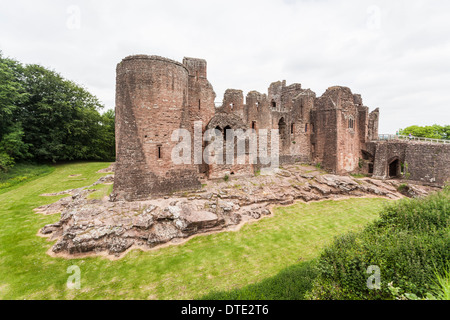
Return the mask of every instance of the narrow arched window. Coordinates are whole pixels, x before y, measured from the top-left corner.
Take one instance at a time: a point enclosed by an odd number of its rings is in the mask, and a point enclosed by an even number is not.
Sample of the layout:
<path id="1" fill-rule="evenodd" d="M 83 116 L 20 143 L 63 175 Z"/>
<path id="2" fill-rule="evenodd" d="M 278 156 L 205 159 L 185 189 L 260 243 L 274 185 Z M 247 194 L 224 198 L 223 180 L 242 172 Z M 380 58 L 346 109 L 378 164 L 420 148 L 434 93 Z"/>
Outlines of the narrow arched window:
<path id="1" fill-rule="evenodd" d="M 158 145 L 157 148 L 157 157 L 158 159 L 162 159 L 162 145 Z"/>
<path id="2" fill-rule="evenodd" d="M 354 121 L 351 117 L 349 120 L 349 128 L 352 129 L 354 128 Z"/>

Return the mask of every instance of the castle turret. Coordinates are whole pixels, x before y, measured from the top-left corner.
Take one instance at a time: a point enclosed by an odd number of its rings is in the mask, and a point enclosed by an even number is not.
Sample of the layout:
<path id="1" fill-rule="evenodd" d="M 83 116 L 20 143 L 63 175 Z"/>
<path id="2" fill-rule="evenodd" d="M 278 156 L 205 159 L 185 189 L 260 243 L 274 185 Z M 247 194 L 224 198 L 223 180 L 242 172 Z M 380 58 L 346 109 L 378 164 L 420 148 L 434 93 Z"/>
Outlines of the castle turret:
<path id="1" fill-rule="evenodd" d="M 172 133 L 176 130 L 182 128 L 192 132 L 192 128 L 189 117 L 188 102 L 188 92 L 189 70 L 182 64 L 162 57 L 154 56 L 137 55 L 125 58 L 117 67 L 116 100 L 116 110 L 117 154 L 114 192 L 119 199 L 134 200 L 168 193 L 179 190 L 195 189 L 201 186 L 197 176 L 198 170 L 193 164 L 174 164 L 171 157 L 173 149 L 178 142 L 171 142 Z"/>

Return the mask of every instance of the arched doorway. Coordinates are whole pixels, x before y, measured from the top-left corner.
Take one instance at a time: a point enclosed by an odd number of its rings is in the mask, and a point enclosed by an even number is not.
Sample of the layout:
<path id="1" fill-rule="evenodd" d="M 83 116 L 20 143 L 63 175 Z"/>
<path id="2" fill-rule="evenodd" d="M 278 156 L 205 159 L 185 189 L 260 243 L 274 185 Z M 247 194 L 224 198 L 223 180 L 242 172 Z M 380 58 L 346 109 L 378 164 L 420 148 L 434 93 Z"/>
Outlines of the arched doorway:
<path id="1" fill-rule="evenodd" d="M 398 177 L 400 170 L 400 162 L 398 158 L 396 158 L 390 162 L 388 166 L 388 172 L 389 178 L 393 178 Z"/>

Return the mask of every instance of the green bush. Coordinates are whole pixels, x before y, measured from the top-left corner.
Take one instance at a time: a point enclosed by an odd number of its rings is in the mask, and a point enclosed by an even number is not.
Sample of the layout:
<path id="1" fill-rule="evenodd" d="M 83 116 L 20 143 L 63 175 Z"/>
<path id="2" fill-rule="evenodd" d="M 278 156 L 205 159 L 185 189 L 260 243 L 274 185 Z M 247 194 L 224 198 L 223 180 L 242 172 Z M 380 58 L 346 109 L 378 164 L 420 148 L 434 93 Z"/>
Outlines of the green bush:
<path id="1" fill-rule="evenodd" d="M 379 219 L 358 233 L 351 233 L 338 237 L 331 246 L 327 247 L 320 256 L 318 264 L 319 274 L 308 297 L 314 299 L 392 299 L 392 294 L 389 289 L 388 284 L 420 297 L 424 297 L 433 288 L 430 279 L 434 276 L 435 270 L 444 270 L 450 256 L 450 188 L 446 187 L 444 191 L 432 195 L 423 199 L 406 199 L 387 206 Z M 377 290 L 368 288 L 367 279 L 371 276 L 367 272 L 367 268 L 372 265 L 379 266 L 381 274 L 381 288 Z"/>
<path id="2" fill-rule="evenodd" d="M 8 171 L 8 169 L 12 168 L 13 164 L 14 166 L 14 161 L 8 154 L 4 152 L 0 152 L 0 172 L 4 172 Z"/>

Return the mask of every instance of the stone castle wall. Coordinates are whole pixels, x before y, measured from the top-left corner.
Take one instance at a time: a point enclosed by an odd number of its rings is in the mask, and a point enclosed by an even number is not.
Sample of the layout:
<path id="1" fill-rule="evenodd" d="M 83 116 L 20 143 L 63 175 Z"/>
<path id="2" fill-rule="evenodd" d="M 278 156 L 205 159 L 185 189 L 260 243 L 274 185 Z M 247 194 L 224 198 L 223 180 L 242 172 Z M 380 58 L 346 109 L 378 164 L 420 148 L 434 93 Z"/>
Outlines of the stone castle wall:
<path id="1" fill-rule="evenodd" d="M 116 179 L 114 186 L 114 193 L 126 199 L 133 199 L 144 198 L 151 194 L 164 194 L 180 188 L 187 189 L 194 189 L 199 187 L 200 183 L 197 176 L 198 170 L 194 165 L 175 165 L 171 160 L 171 153 L 177 142 L 171 142 L 172 132 L 177 129 L 184 128 L 191 131 L 191 119 L 189 114 L 188 101 L 189 71 L 185 66 L 175 61 L 155 56 L 133 56 L 124 59 L 117 67 L 116 102 L 117 132 L 117 141 Z"/>
<path id="2" fill-rule="evenodd" d="M 340 174 L 357 170 L 364 146 L 378 131 L 378 111 L 370 113 L 367 107 L 363 106 L 361 95 L 355 95 L 347 87 L 330 87 L 319 99 L 311 89 L 304 89 L 297 83 L 286 85 L 286 81 L 273 82 L 269 87 L 266 95 L 253 90 L 244 97 L 242 90 L 228 89 L 225 93 L 221 107 L 215 108 L 215 93 L 207 78 L 207 63 L 204 59 L 184 58 L 183 63 L 156 56 L 137 55 L 125 58 L 117 67 L 116 102 L 117 165 L 114 192 L 118 198 L 133 199 L 147 198 L 152 195 L 163 195 L 174 191 L 201 188 L 200 178 L 218 179 L 227 175 L 250 176 L 263 167 L 259 158 L 256 165 L 249 164 L 213 165 L 203 163 L 194 165 L 194 149 L 191 154 L 192 164 L 175 165 L 171 160 L 171 152 L 178 142 L 171 139 L 172 132 L 177 129 L 186 129 L 194 136 L 194 123 L 202 122 L 201 134 L 208 129 L 218 129 L 224 136 L 226 129 L 263 130 L 279 129 L 280 165 L 297 162 L 320 162 L 323 168 Z M 202 151 L 207 147 L 208 141 L 201 144 Z M 246 159 L 250 156 L 247 148 Z M 268 138 L 270 149 L 270 134 Z"/>
<path id="3" fill-rule="evenodd" d="M 403 177 L 410 180 L 417 181 L 427 184 L 441 186 L 450 181 L 450 144 L 430 144 L 421 142 L 401 141 L 384 141 L 382 142 L 372 142 L 370 148 L 374 155 L 374 169 L 373 176 L 377 178 L 383 179 L 395 177 Z M 396 175 L 391 174 L 389 168 L 394 162 Z"/>

